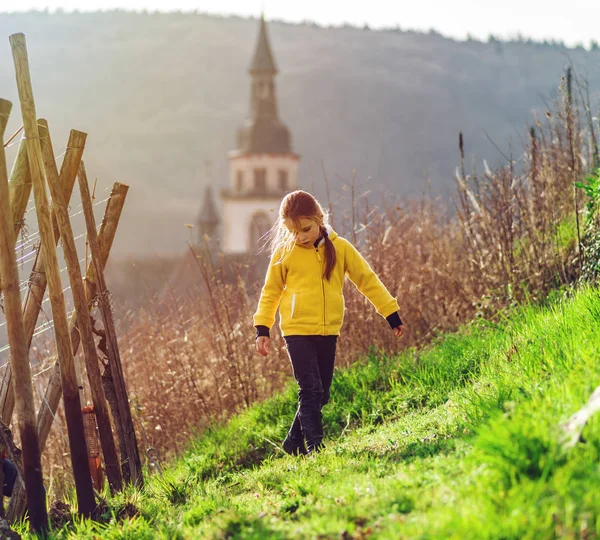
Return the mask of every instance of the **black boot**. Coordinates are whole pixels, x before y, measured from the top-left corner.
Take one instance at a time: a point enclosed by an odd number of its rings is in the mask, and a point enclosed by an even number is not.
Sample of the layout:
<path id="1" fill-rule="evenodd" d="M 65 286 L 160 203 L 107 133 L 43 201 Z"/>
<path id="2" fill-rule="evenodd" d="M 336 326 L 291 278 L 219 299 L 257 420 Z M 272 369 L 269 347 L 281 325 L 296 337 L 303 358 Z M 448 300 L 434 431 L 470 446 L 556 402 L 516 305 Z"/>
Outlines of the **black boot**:
<path id="1" fill-rule="evenodd" d="M 282 444 L 282 446 L 285 452 L 291 455 L 304 455 L 308 453 L 304 442 L 304 434 L 303 434 L 299 417 L 299 413 L 297 412 L 291 427 L 285 439 Z"/>
<path id="2" fill-rule="evenodd" d="M 324 445 L 322 441 L 314 445 L 308 447 L 307 455 L 313 455 L 321 451 L 324 447 Z"/>
<path id="3" fill-rule="evenodd" d="M 302 428 L 306 441 L 308 454 L 313 454 L 317 452 L 322 448 L 323 432 L 322 420 L 320 410 L 318 414 L 312 414 L 308 417 L 302 417 Z"/>
<path id="4" fill-rule="evenodd" d="M 286 437 L 282 444 L 283 449 L 287 454 L 294 455 L 305 455 L 308 453 L 305 445 L 304 440 L 297 441 Z"/>

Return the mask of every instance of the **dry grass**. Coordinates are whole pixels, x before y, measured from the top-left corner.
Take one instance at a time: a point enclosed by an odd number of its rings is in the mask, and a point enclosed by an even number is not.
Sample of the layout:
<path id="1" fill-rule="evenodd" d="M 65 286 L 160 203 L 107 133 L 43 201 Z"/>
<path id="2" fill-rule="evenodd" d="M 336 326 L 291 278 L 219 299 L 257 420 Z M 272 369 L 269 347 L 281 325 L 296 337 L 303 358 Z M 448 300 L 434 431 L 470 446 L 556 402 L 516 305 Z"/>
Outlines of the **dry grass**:
<path id="1" fill-rule="evenodd" d="M 462 140 L 460 144 L 461 165 L 457 170 L 453 214 L 447 201 L 424 196 L 418 201 L 389 202 L 383 207 L 372 206 L 366 197 L 354 197 L 355 185 L 348 186 L 352 213 L 339 216 L 330 200 L 336 231 L 356 244 L 400 304 L 407 331 L 403 340 L 398 340 L 367 300 L 350 285 L 345 288 L 346 317 L 338 350 L 338 366 L 348 365 L 373 347 L 393 353 L 405 347 L 421 345 L 442 332 L 451 331 L 478 315 L 493 318 L 499 311 L 525 298 L 542 299 L 550 290 L 578 279 L 580 268 L 578 233 L 583 194 L 572 187 L 591 167 L 596 138 L 594 123 L 581 123 L 577 101 L 569 93 L 569 81 L 565 78 L 561 100 L 555 100 L 543 121 L 535 120 L 518 160 L 510 156 L 505 166 L 466 173 Z M 127 314 L 120 337 L 120 348 L 132 401 L 140 446 L 155 446 L 163 457 L 181 452 L 190 438 L 208 425 L 280 390 L 292 373 L 279 329 L 272 329 L 272 352 L 265 360 L 255 352 L 252 319 L 262 282 L 248 278 L 255 264 L 250 260 L 228 268 L 218 262 L 212 264 L 197 250 L 197 273 L 206 293 L 202 297 L 168 307 L 149 302 L 144 309 Z M 54 429 L 45 458 L 46 473 L 65 465 L 66 443 Z"/>
<path id="2" fill-rule="evenodd" d="M 347 215 L 337 215 L 335 205 L 331 203 L 336 231 L 355 243 L 392 293 L 398 297 L 407 331 L 405 338 L 398 340 L 367 300 L 350 285 L 345 288 L 346 318 L 339 345 L 338 366 L 348 365 L 373 347 L 393 352 L 408 346 L 419 346 L 441 332 L 453 330 L 478 315 L 492 318 L 498 311 L 525 298 L 542 299 L 550 289 L 572 282 L 579 274 L 578 248 L 574 228 L 584 204 L 572 186 L 589 168 L 591 149 L 578 119 L 577 102 L 568 94 L 566 78 L 563 82 L 563 100 L 555 100 L 543 123 L 536 120 L 520 157 L 495 170 L 466 174 L 461 140 L 461 164 L 456 173 L 455 215 L 449 217 L 448 202 L 425 197 L 417 201 L 389 203 L 384 207 L 373 207 L 366 197 L 355 197 L 355 185 L 348 186 L 352 211 Z M 203 299 L 177 306 L 167 315 L 146 311 L 136 327 L 120 338 L 130 389 L 151 444 L 164 454 L 180 451 L 190 436 L 214 420 L 222 419 L 281 388 L 292 372 L 278 328 L 272 329 L 273 351 L 266 360 L 255 353 L 252 320 L 261 284 L 244 279 L 245 265 L 239 264 L 233 278 L 224 281 L 222 266 L 203 263 L 206 259 L 198 254 L 198 270 L 207 291 Z"/>

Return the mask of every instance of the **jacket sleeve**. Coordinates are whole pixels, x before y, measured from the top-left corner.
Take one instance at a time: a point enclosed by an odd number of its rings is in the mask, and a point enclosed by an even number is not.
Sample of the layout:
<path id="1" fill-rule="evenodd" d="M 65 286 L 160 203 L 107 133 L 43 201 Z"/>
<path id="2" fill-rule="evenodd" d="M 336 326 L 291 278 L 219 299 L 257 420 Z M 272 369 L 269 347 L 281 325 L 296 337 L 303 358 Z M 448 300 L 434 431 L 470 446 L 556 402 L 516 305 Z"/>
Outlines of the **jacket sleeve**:
<path id="1" fill-rule="evenodd" d="M 392 296 L 368 263 L 351 243 L 346 241 L 345 260 L 345 273 L 361 293 L 373 304 L 377 311 L 382 317 L 386 318 L 393 313 L 399 311 L 399 306 L 397 300 Z"/>
<path id="2" fill-rule="evenodd" d="M 285 285 L 284 265 L 280 260 L 280 255 L 276 252 L 271 259 L 266 275 L 265 282 L 262 289 L 257 308 L 253 318 L 254 326 L 265 326 L 270 329 L 273 325 L 275 321 L 275 315 L 281 299 Z"/>

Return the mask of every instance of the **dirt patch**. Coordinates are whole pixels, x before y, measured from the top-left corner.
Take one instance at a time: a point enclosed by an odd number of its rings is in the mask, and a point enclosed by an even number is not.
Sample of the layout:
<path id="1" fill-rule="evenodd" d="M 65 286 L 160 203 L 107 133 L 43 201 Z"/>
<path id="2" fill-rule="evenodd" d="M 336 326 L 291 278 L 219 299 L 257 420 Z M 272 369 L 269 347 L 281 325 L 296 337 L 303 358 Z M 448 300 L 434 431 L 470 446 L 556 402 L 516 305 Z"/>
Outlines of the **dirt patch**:
<path id="1" fill-rule="evenodd" d="M 49 511 L 49 518 L 52 530 L 56 530 L 61 528 L 67 523 L 71 522 L 71 510 L 70 505 L 62 501 L 54 501 L 51 505 Z"/>

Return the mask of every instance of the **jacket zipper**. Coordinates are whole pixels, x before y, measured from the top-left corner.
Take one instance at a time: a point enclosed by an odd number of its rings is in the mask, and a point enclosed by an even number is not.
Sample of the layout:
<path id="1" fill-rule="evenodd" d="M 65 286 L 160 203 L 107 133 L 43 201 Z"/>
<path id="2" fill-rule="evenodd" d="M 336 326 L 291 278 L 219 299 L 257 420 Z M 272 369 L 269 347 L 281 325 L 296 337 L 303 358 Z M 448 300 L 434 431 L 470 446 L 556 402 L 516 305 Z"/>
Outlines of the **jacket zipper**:
<path id="1" fill-rule="evenodd" d="M 325 294 L 323 276 L 321 261 L 322 261 L 321 256 L 319 252 L 318 245 L 315 247 L 318 260 L 319 264 L 319 270 L 322 288 L 323 313 L 323 330 L 322 335 L 325 335 L 326 317 L 326 309 Z"/>

